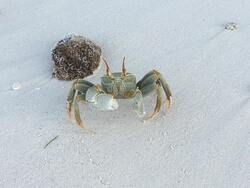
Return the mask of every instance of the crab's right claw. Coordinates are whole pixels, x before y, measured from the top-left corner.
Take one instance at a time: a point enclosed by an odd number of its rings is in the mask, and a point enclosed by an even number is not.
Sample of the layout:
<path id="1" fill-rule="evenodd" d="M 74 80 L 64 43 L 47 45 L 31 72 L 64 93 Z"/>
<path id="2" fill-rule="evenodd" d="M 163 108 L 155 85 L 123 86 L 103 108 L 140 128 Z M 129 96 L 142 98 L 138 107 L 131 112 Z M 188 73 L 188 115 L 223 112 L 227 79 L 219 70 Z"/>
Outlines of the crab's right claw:
<path id="1" fill-rule="evenodd" d="M 138 88 L 135 97 L 134 95 L 133 102 L 133 109 L 139 117 L 143 117 L 145 114 L 145 110 L 144 108 L 143 97 L 141 92 Z"/>

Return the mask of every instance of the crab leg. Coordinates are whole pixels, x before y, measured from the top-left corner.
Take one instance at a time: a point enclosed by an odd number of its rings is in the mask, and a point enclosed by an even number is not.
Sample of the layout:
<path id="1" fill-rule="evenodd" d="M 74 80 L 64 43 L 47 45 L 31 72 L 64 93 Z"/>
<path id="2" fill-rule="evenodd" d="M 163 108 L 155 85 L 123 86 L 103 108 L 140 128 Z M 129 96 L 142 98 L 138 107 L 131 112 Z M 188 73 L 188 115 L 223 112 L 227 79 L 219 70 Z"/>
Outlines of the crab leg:
<path id="1" fill-rule="evenodd" d="M 152 79 L 152 75 L 156 74 L 153 72 L 155 71 L 151 71 L 149 72 L 145 75 L 144 76 L 141 80 L 137 82 L 137 87 L 141 88 L 150 82 L 151 83 L 155 82 L 155 81 L 157 78 L 156 77 Z"/>
<path id="2" fill-rule="evenodd" d="M 73 85 L 70 90 L 67 98 L 67 112 L 69 116 L 70 119 L 72 119 L 71 113 L 72 109 L 72 107 L 75 96 L 76 91 L 74 85 Z"/>
<path id="3" fill-rule="evenodd" d="M 170 110 L 172 106 L 173 101 L 172 100 L 172 94 L 168 85 L 167 82 L 159 72 L 159 80 L 167 98 L 168 103 L 167 105 L 167 109 L 168 109 Z"/>
<path id="4" fill-rule="evenodd" d="M 86 97 L 82 95 L 79 95 L 75 94 L 77 95 L 75 100 L 74 101 L 74 110 L 75 118 L 77 123 L 81 128 L 85 129 L 85 131 L 89 132 L 87 133 L 95 134 L 95 132 L 87 128 L 82 121 L 80 117 L 80 113 L 78 103 L 76 102 L 81 101 L 82 101 L 83 97 L 84 98 Z"/>
<path id="5" fill-rule="evenodd" d="M 79 99 L 77 95 L 78 91 L 76 91 L 76 98 L 73 103 L 74 107 L 74 113 L 77 124 L 82 128 L 84 128 L 85 127 L 80 117 L 79 107 L 77 102 L 78 102 Z"/>
<path id="6" fill-rule="evenodd" d="M 67 98 L 67 111 L 70 118 L 71 119 L 72 119 L 72 115 L 71 117 L 72 111 L 72 106 L 74 109 L 75 118 L 79 126 L 83 128 L 84 127 L 80 117 L 79 108 L 78 104 L 76 103 L 79 101 L 85 99 L 86 92 L 91 86 L 95 85 L 90 82 L 83 80 L 76 80 L 71 88 Z"/>
<path id="7" fill-rule="evenodd" d="M 153 81 L 155 82 L 150 81 L 149 80 L 147 84 L 146 84 L 140 89 L 143 95 L 144 96 L 145 96 L 154 91 L 155 91 L 157 96 L 156 105 L 154 111 L 150 116 L 145 119 L 145 121 L 152 119 L 158 114 L 161 109 L 163 100 L 163 90 L 161 85 L 159 81 Z"/>
<path id="8" fill-rule="evenodd" d="M 167 108 L 170 109 L 172 105 L 172 95 L 169 87 L 166 80 L 163 77 L 158 71 L 154 70 L 153 70 L 148 73 L 137 83 L 137 87 L 139 87 L 139 89 L 144 89 L 143 95 L 145 96 L 152 92 L 153 90 L 153 88 L 147 87 L 146 86 L 152 85 L 154 83 L 159 82 L 163 89 L 166 96 L 168 102 L 167 104 Z M 143 88 L 146 87 L 146 89 Z"/>
<path id="9" fill-rule="evenodd" d="M 152 119 L 160 112 L 162 105 L 162 95 L 163 95 L 161 87 L 159 83 L 156 84 L 156 89 L 155 87 L 157 97 L 156 104 L 154 111 L 150 116 L 145 119 L 145 121 Z"/>
<path id="10" fill-rule="evenodd" d="M 85 80 L 76 80 L 73 84 L 72 88 L 70 90 L 67 100 L 68 103 L 67 108 L 68 113 L 70 118 L 71 118 L 72 113 L 72 109 L 73 107 L 75 119 L 77 123 L 81 128 L 85 128 L 86 129 L 81 119 L 80 114 L 78 102 L 83 101 L 83 102 L 87 102 L 93 105 L 93 106 L 102 110 L 114 110 L 118 108 L 118 104 L 116 100 L 117 99 L 114 99 L 113 95 L 106 93 L 104 91 L 100 85 L 95 85 Z"/>

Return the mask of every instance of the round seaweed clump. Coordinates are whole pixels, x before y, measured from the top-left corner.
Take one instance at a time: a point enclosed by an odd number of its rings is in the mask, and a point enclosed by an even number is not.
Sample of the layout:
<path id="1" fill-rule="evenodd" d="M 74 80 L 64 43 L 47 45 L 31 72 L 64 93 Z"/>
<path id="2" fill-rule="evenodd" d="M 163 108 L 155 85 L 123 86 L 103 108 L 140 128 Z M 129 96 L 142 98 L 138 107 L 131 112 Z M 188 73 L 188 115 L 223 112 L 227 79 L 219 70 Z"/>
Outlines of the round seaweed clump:
<path id="1" fill-rule="evenodd" d="M 94 43 L 90 40 L 84 37 L 80 36 L 72 35 L 61 40 L 57 43 L 55 47 L 52 51 L 52 59 L 54 62 L 53 76 L 60 80 L 68 80 L 81 79 L 93 74 L 93 73 L 98 67 L 100 63 L 101 53 L 101 48 Z"/>

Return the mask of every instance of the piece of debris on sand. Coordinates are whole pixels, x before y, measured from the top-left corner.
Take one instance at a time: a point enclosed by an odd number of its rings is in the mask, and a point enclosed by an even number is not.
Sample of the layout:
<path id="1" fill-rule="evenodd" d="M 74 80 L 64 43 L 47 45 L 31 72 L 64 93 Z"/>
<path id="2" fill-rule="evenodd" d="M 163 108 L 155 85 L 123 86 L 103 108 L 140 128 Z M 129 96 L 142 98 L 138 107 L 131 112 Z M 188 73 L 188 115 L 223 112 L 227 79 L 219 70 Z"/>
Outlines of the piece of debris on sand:
<path id="1" fill-rule="evenodd" d="M 232 22 L 225 24 L 225 28 L 224 26 L 225 30 L 233 31 L 237 30 L 238 26 L 236 23 Z"/>
<path id="2" fill-rule="evenodd" d="M 101 48 L 94 43 L 90 40 L 84 37 L 75 35 L 70 36 L 65 38 L 57 43 L 55 47 L 52 51 L 52 59 L 54 63 L 53 76 L 60 80 L 68 80 L 81 79 L 93 74 L 93 73 L 99 66 L 101 58 Z"/>

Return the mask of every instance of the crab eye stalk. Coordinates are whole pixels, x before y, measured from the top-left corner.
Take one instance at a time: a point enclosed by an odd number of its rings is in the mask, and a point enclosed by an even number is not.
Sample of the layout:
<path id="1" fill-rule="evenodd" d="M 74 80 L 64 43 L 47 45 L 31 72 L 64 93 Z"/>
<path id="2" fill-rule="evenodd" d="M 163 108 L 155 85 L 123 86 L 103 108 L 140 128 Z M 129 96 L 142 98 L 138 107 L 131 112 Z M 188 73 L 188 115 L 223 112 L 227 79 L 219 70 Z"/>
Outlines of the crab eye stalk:
<path id="1" fill-rule="evenodd" d="M 126 76 L 127 71 L 126 73 L 125 62 L 125 57 L 123 58 L 122 69 L 122 75 L 125 76 Z"/>
<path id="2" fill-rule="evenodd" d="M 111 77 L 113 77 L 112 73 L 111 72 L 110 68 L 105 59 L 102 57 L 102 59 L 106 67 L 106 74 Z"/>

